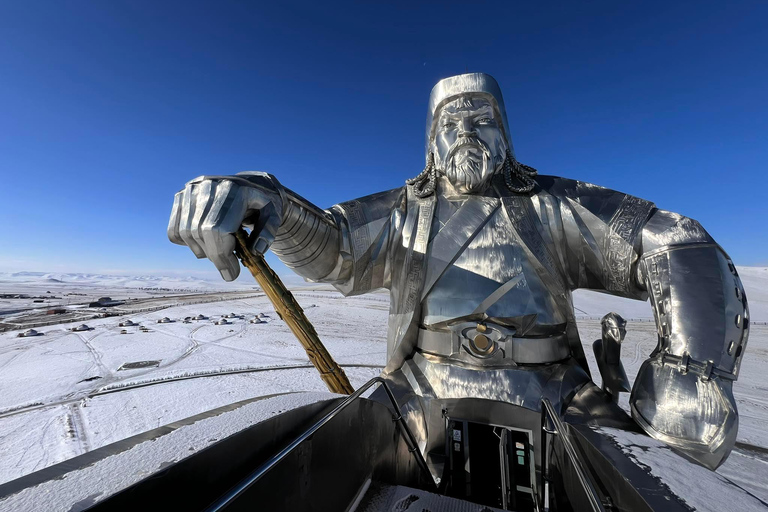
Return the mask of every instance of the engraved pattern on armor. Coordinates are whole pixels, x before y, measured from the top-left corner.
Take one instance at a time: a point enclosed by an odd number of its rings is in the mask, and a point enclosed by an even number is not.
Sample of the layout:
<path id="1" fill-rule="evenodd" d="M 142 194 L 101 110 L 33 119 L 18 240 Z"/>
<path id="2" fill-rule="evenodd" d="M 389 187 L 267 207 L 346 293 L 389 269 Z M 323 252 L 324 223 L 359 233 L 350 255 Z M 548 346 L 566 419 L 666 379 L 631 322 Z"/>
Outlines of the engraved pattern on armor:
<path id="1" fill-rule="evenodd" d="M 565 287 L 554 259 L 545 244 L 540 231 L 541 226 L 537 226 L 534 221 L 538 219 L 528 196 L 502 196 L 502 202 L 513 226 L 524 243 L 535 257 L 544 267 L 558 288 L 553 295 L 560 297 L 564 294 Z"/>
<path id="2" fill-rule="evenodd" d="M 422 200 L 419 205 L 419 213 L 418 222 L 416 228 L 416 236 L 410 262 L 408 273 L 408 294 L 405 301 L 405 306 L 406 310 L 413 310 L 416 308 L 423 282 L 424 268 L 424 262 L 426 257 L 427 247 L 432 219 L 436 202 L 433 200 Z"/>
<path id="3" fill-rule="evenodd" d="M 606 289 L 614 291 L 629 292 L 633 289 L 631 274 L 627 270 L 634 262 L 634 247 L 637 236 L 653 208 L 653 204 L 649 202 L 627 194 L 608 224 L 608 231 L 605 236 L 603 249 L 604 261 L 604 280 Z"/>
<path id="4" fill-rule="evenodd" d="M 343 203 L 340 205 L 347 213 L 347 217 L 352 238 L 353 257 L 355 262 L 354 290 L 366 290 L 370 288 L 372 277 L 371 266 L 364 261 L 364 256 L 371 246 L 371 237 L 365 213 L 360 202 L 356 200 Z"/>
<path id="5" fill-rule="evenodd" d="M 660 349 L 667 350 L 671 347 L 669 338 L 671 331 L 671 316 L 668 315 L 670 307 L 669 268 L 669 264 L 666 253 L 661 253 L 650 257 L 644 260 L 646 275 L 646 281 L 648 285 L 649 298 L 656 317 L 657 332 L 660 340 Z"/>
<path id="6" fill-rule="evenodd" d="M 418 300 L 424 277 L 425 256 L 436 202 L 435 195 L 416 200 L 413 187 L 406 188 L 408 207 L 400 242 L 393 245 L 397 250 L 394 256 L 395 260 L 402 262 L 391 290 L 387 356 L 388 360 L 383 373 L 390 373 L 400 368 L 405 360 L 413 351 L 416 342 L 418 321 L 420 317 L 421 304 Z"/>
<path id="7" fill-rule="evenodd" d="M 637 235 L 640 231 L 650 213 L 654 208 L 653 204 L 645 200 L 629 195 L 625 195 L 621 204 L 611 219 L 608 224 L 612 231 L 619 235 L 629 244 L 633 246 Z"/>

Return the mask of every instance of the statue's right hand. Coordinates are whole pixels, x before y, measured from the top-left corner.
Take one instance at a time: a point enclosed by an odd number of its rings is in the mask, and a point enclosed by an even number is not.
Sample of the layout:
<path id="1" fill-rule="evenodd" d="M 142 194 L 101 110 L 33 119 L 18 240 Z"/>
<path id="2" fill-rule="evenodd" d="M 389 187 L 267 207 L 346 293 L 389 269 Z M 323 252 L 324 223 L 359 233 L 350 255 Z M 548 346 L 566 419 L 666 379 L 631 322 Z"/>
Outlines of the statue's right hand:
<path id="1" fill-rule="evenodd" d="M 234 176 L 201 176 L 190 181 L 175 197 L 167 232 L 171 242 L 188 246 L 197 257 L 210 259 L 227 282 L 238 278 L 240 266 L 234 251 L 236 240 L 234 234 L 242 225 L 251 228 L 248 247 L 253 252 L 263 254 L 271 244 L 282 220 L 283 208 L 283 198 L 282 187 L 274 177 L 265 173 L 245 173 Z"/>

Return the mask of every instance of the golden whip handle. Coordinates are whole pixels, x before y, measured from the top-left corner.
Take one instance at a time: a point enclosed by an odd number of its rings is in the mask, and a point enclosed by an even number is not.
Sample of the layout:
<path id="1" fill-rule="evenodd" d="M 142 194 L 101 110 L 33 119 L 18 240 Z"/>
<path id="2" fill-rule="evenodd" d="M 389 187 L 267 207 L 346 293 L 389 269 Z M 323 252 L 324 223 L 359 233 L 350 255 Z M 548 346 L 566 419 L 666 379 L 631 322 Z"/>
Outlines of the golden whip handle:
<path id="1" fill-rule="evenodd" d="M 241 227 L 235 235 L 237 240 L 235 252 L 245 267 L 247 267 L 273 305 L 277 313 L 285 322 L 304 348 L 311 362 L 320 373 L 321 377 L 331 392 L 342 394 L 350 394 L 355 391 L 342 368 L 336 363 L 320 340 L 313 326 L 292 294 L 285 286 L 275 272 L 270 268 L 262 255 L 255 255 L 247 249 L 248 234 Z"/>

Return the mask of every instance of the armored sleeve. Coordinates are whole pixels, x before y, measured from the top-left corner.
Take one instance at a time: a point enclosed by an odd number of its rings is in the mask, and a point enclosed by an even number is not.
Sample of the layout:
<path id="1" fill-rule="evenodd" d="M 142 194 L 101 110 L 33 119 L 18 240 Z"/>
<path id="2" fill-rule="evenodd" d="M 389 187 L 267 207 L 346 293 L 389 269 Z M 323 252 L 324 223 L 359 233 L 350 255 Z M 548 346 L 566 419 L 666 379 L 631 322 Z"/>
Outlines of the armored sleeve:
<path id="1" fill-rule="evenodd" d="M 571 288 L 589 288 L 627 297 L 650 301 L 658 331 L 658 344 L 640 369 L 634 383 L 630 401 L 633 418 L 650 435 L 665 442 L 711 469 L 718 467 L 728 455 L 735 442 L 738 420 L 732 389 L 748 337 L 749 316 L 745 293 L 734 264 L 723 250 L 695 220 L 657 208 L 651 203 L 635 197 L 581 182 L 545 177 L 543 183 L 548 193 L 538 195 L 540 217 L 550 227 L 549 236 L 560 239 L 560 262 Z"/>
<path id="2" fill-rule="evenodd" d="M 282 223 L 277 232 L 271 249 L 289 268 L 310 281 L 331 283 L 345 295 L 359 294 L 389 285 L 389 274 L 388 259 L 392 221 L 398 222 L 401 203 L 405 200 L 403 189 L 396 189 L 338 204 L 327 210 L 320 209 L 290 190 L 285 191 L 285 204 Z"/>
<path id="3" fill-rule="evenodd" d="M 284 189 L 283 200 L 284 206 L 282 222 L 277 231 L 271 249 L 286 266 L 310 281 L 322 281 L 333 278 L 340 272 L 343 260 L 340 250 L 341 237 L 339 227 L 331 214 L 322 210 L 292 191 Z"/>
<path id="4" fill-rule="evenodd" d="M 639 283 L 648 291 L 658 330 L 658 345 L 641 367 L 635 380 L 630 400 L 633 418 L 652 436 L 664 441 L 711 469 L 718 467 L 727 457 L 735 442 L 738 426 L 737 408 L 732 392 L 732 382 L 736 380 L 748 337 L 749 314 L 746 296 L 735 266 L 726 253 L 696 221 L 668 211 L 656 210 L 643 228 L 641 259 L 638 267 Z"/>

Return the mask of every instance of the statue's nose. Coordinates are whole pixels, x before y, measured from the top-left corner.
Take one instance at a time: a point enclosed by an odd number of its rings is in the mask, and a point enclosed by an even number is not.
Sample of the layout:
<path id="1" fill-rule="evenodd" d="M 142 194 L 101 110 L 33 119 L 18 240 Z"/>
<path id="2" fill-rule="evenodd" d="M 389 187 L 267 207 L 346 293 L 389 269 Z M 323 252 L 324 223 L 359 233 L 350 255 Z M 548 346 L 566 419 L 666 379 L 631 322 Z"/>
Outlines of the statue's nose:
<path id="1" fill-rule="evenodd" d="M 471 119 L 467 116 L 464 116 L 459 124 L 459 128 L 458 135 L 460 137 L 464 137 L 476 135 L 476 130 L 475 132 L 474 126 Z"/>

